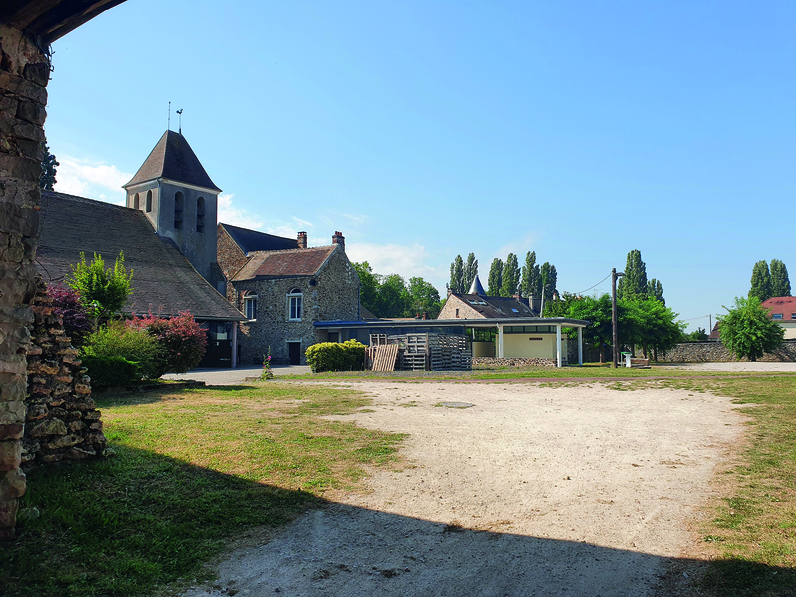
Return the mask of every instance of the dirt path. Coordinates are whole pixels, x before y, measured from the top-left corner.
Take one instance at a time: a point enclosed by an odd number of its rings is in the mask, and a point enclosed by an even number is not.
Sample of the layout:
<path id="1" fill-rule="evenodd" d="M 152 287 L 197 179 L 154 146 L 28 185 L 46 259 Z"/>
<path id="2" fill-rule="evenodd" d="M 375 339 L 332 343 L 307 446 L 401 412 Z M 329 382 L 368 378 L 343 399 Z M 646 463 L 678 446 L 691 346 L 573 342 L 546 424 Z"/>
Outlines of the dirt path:
<path id="1" fill-rule="evenodd" d="M 376 471 L 367 484 L 368 493 L 331 496 L 335 504 L 304 516 L 265 545 L 238 551 L 220 566 L 218 587 L 188 591 L 190 597 L 230 594 L 232 588 L 239 595 L 513 595 L 649 595 L 668 558 L 678 556 L 691 541 L 685 524 L 709 494 L 711 474 L 729 445 L 739 437 L 741 417 L 733 411 L 727 398 L 669 390 L 614 391 L 601 384 L 549 387 L 534 384 L 368 383 L 352 386 L 375 394 L 375 405 L 348 418 L 364 426 L 409 434 L 403 450 L 411 466 L 400 472 Z"/>

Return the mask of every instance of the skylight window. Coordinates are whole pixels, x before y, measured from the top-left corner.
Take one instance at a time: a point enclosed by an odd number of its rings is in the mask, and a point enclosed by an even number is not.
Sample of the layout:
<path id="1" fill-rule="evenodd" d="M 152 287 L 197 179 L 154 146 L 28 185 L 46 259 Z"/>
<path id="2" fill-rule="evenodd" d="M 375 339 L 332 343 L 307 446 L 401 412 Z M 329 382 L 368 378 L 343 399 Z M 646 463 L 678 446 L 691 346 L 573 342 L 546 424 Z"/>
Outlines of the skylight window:
<path id="1" fill-rule="evenodd" d="M 510 310 L 515 313 L 519 313 L 519 311 L 517 309 L 513 308 Z"/>
<path id="2" fill-rule="evenodd" d="M 783 319 L 783 314 L 781 313 L 776 313 L 772 315 L 772 319 L 776 320 L 780 320 Z"/>

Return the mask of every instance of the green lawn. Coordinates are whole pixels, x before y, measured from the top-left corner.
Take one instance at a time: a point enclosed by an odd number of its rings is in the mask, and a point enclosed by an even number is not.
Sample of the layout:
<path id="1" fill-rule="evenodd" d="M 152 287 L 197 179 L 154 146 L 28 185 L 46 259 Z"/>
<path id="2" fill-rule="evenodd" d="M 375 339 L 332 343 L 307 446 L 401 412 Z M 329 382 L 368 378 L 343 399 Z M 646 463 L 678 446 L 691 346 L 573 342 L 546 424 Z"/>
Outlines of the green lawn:
<path id="1" fill-rule="evenodd" d="M 305 509 L 316 506 L 327 489 L 349 487 L 363 476 L 363 464 L 382 465 L 393 459 L 400 436 L 367 430 L 349 423 L 325 421 L 320 415 L 345 414 L 369 403 L 369 399 L 349 390 L 270 383 L 237 388 L 218 388 L 98 398 L 107 437 L 117 456 L 105 460 L 36 468 L 28 474 L 28 491 L 22 502 L 17 542 L 5 548 L 0 563 L 0 595 L 48 596 L 151 595 L 160 587 L 210 578 L 202 565 L 224 549 L 229 538 L 248 528 L 283 525 Z"/>

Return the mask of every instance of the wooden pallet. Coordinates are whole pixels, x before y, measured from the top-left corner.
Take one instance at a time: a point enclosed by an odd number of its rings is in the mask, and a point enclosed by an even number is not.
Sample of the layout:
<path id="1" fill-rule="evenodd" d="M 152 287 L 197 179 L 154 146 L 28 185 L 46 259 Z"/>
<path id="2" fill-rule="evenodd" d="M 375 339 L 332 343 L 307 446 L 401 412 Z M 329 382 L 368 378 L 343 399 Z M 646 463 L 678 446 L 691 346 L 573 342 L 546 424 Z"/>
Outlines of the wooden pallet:
<path id="1" fill-rule="evenodd" d="M 366 351 L 367 358 L 370 364 L 370 370 L 381 372 L 394 372 L 399 348 L 398 344 L 383 344 L 369 347 Z"/>

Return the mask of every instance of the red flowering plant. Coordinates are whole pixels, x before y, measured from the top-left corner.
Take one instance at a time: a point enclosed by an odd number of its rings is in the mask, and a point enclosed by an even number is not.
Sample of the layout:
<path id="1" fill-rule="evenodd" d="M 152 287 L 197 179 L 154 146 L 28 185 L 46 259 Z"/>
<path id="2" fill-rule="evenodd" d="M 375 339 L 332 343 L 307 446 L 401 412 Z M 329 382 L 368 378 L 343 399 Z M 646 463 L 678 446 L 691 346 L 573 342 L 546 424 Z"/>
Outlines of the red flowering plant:
<path id="1" fill-rule="evenodd" d="M 197 366 L 205 354 L 207 339 L 206 331 L 196 322 L 190 312 L 185 311 L 174 317 L 168 319 L 155 316 L 150 312 L 146 317 L 134 318 L 128 321 L 127 325 L 132 328 L 143 329 L 156 338 L 161 349 L 162 363 L 160 375 L 168 372 L 183 373 Z"/>
<path id="2" fill-rule="evenodd" d="M 71 339 L 74 348 L 80 348 L 94 329 L 92 309 L 85 305 L 76 291 L 60 284 L 48 286 L 47 294 L 53 301 L 52 305 L 56 313 L 63 317 L 63 326 L 66 333 Z"/>

